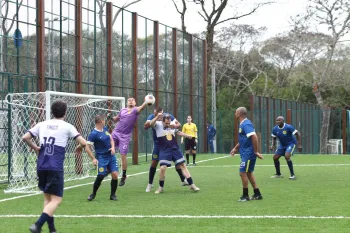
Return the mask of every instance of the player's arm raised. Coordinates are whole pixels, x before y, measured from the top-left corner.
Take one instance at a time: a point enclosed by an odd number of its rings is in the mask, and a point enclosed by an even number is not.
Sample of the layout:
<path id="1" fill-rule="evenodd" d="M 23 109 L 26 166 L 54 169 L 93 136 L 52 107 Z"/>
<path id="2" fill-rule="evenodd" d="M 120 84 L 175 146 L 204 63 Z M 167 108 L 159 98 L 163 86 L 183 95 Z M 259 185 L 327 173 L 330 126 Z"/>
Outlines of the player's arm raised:
<path id="1" fill-rule="evenodd" d="M 147 106 L 148 102 L 147 101 L 143 101 L 145 102 L 140 106 L 137 107 L 137 112 L 138 114 Z"/>
<path id="2" fill-rule="evenodd" d="M 157 113 L 159 114 L 150 121 L 150 126 L 153 127 L 155 126 L 157 121 L 162 119 L 163 118 L 163 114 L 161 113 Z"/>

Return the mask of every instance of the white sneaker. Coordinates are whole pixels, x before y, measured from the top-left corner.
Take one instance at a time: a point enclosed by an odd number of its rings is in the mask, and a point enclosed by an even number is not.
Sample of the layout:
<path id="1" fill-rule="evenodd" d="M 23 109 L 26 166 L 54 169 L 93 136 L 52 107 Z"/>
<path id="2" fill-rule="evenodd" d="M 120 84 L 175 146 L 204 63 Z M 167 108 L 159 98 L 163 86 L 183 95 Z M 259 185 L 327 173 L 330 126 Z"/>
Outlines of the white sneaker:
<path id="1" fill-rule="evenodd" d="M 194 184 L 193 183 L 190 187 L 190 190 L 192 190 L 196 192 L 200 191 L 200 189 Z"/>
<path id="2" fill-rule="evenodd" d="M 163 192 L 164 190 L 164 188 L 160 187 L 155 191 L 155 194 L 158 194 Z"/>
<path id="3" fill-rule="evenodd" d="M 296 179 L 295 175 L 291 176 L 288 178 L 291 180 L 296 180 Z"/>
<path id="4" fill-rule="evenodd" d="M 153 186 L 152 184 L 148 184 L 146 188 L 146 192 L 150 192 Z"/>
<path id="5" fill-rule="evenodd" d="M 188 180 L 184 180 L 181 184 L 181 186 L 186 186 L 190 184 L 186 181 Z"/>
<path id="6" fill-rule="evenodd" d="M 283 175 L 279 175 L 275 174 L 276 175 L 271 176 L 271 178 L 283 178 Z"/>

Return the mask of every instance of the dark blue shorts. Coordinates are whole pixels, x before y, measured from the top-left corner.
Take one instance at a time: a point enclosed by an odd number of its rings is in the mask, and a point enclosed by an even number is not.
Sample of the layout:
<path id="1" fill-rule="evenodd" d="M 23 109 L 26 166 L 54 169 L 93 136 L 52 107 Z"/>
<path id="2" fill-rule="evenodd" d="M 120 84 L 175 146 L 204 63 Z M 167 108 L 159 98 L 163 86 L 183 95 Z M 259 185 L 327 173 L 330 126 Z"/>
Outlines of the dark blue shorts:
<path id="1" fill-rule="evenodd" d="M 155 161 L 159 161 L 159 154 L 160 152 L 159 147 L 158 145 L 154 143 L 153 148 L 152 157 L 152 161 L 155 160 Z"/>
<path id="2" fill-rule="evenodd" d="M 63 197 L 64 179 L 64 172 L 62 171 L 41 170 L 40 170 L 38 172 L 37 170 L 38 180 L 39 180 L 38 185 L 39 189 L 45 193 L 46 194 L 51 194 L 56 196 Z"/>
<path id="3" fill-rule="evenodd" d="M 116 172 L 114 171 L 118 172 L 119 171 L 118 164 L 117 160 L 115 155 L 111 155 L 113 156 L 106 157 L 102 157 L 98 158 L 98 170 L 97 168 L 98 174 L 105 175 L 109 173 Z"/>
<path id="4" fill-rule="evenodd" d="M 240 172 L 253 172 L 255 167 L 256 159 L 251 159 L 241 158 L 240 168 Z"/>
<path id="5" fill-rule="evenodd" d="M 177 165 L 185 162 L 185 160 L 182 153 L 181 153 L 180 149 L 172 149 L 174 150 L 165 151 L 161 151 L 159 156 L 160 166 L 167 165 L 165 166 L 169 167 L 171 166 L 171 162 L 174 162 L 175 166 Z"/>
<path id="6" fill-rule="evenodd" d="M 291 154 L 292 156 L 295 150 L 296 145 L 294 144 L 289 144 L 287 147 L 283 148 L 278 148 L 275 153 L 277 155 L 281 156 L 285 156 L 285 152 L 286 154 L 287 152 Z"/>

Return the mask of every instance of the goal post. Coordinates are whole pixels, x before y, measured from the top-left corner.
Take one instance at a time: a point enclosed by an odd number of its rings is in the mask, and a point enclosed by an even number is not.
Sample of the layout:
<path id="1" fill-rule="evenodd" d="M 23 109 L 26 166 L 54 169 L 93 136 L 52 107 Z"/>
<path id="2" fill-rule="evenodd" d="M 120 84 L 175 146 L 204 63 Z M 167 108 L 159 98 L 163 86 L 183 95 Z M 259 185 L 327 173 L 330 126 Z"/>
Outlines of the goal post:
<path id="1" fill-rule="evenodd" d="M 75 126 L 80 134 L 86 139 L 89 134 L 94 128 L 95 123 L 94 120 L 95 116 L 99 114 L 105 115 L 108 113 L 118 114 L 121 109 L 125 107 L 125 97 L 120 97 L 89 95 L 49 91 L 45 92 L 19 93 L 11 93 L 6 96 L 6 100 L 9 107 L 9 111 L 11 112 L 9 140 L 11 143 L 8 153 L 10 167 L 9 168 L 9 184 L 5 192 L 25 193 L 38 191 L 37 186 L 36 164 L 37 158 L 36 154 L 23 142 L 21 138 L 25 133 L 28 130 L 38 123 L 52 118 L 51 111 L 51 104 L 57 100 L 61 100 L 67 103 L 67 112 L 64 120 Z M 67 143 L 64 166 L 64 172 L 65 182 L 89 177 L 89 173 L 93 167 L 87 154 L 75 154 L 76 141 L 70 140 Z M 39 144 L 38 138 L 35 138 L 36 143 Z"/>

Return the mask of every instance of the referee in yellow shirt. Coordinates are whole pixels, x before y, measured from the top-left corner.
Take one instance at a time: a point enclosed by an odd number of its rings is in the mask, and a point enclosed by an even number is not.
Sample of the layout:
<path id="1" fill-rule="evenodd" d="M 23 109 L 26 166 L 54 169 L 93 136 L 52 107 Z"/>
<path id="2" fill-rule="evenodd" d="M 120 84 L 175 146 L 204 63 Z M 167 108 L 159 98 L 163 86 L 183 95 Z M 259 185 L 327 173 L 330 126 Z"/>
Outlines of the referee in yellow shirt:
<path id="1" fill-rule="evenodd" d="M 197 141 L 197 129 L 196 124 L 192 123 L 192 118 L 193 117 L 189 116 L 187 118 L 187 123 L 183 125 L 182 132 L 184 133 L 192 136 L 192 138 L 185 138 L 185 147 L 186 155 L 187 165 L 189 165 L 189 152 L 190 154 L 190 151 L 193 156 L 193 165 L 196 165 L 195 161 L 196 157 Z M 181 139 L 181 143 L 183 143 L 183 136 Z"/>

